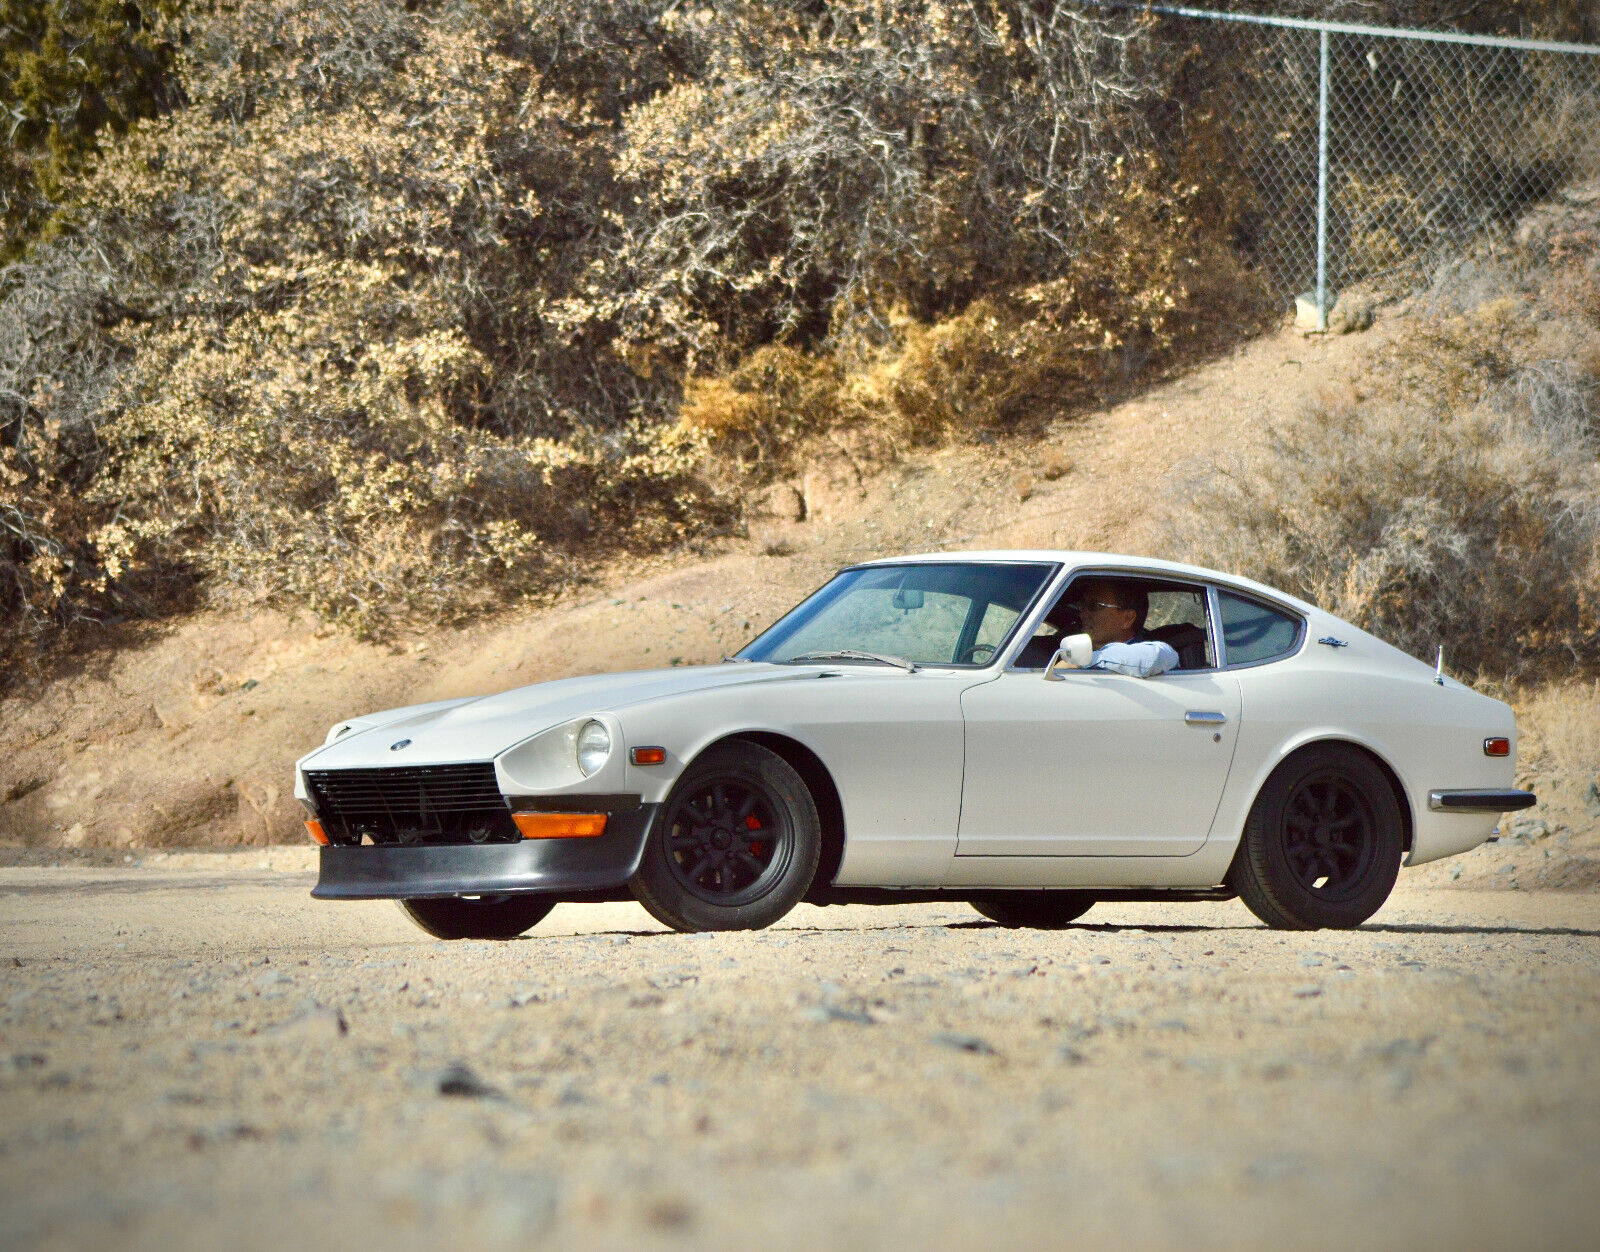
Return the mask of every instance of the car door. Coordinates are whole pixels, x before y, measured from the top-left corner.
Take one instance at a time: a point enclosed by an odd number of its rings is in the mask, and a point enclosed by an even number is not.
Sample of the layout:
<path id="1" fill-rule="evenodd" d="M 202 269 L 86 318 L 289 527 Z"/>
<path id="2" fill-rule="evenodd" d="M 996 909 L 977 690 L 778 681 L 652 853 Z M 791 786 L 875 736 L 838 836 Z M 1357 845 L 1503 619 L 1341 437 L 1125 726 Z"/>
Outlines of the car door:
<path id="1" fill-rule="evenodd" d="M 1067 672 L 1062 682 L 1045 681 L 1039 673 L 1012 671 L 964 692 L 962 703 L 966 752 L 957 856 L 1183 856 L 1198 849 L 1207 838 L 1228 774 L 1238 730 L 1240 699 L 1237 677 L 1227 672 L 1174 673 L 1147 679 L 1087 670 Z"/>
<path id="2" fill-rule="evenodd" d="M 1011 669 L 963 693 L 964 772 L 957 856 L 1180 856 L 1196 851 L 1207 839 L 1229 771 L 1239 728 L 1241 698 L 1237 676 L 1211 667 L 1209 655 L 1197 667 L 1143 679 L 1096 670 L 1057 671 L 1061 681 L 1046 680 L 1039 670 Z M 1205 604 L 1204 588 L 1173 585 L 1169 594 Z"/>

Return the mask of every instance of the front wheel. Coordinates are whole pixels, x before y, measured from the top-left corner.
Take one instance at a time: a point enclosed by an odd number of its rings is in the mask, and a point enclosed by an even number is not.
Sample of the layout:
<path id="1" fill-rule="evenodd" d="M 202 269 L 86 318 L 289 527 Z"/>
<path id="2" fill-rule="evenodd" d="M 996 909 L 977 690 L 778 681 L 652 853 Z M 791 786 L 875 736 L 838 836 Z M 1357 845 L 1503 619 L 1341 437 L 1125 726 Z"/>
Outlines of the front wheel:
<path id="1" fill-rule="evenodd" d="M 1364 753 L 1342 744 L 1313 746 L 1289 758 L 1269 777 L 1251 810 L 1227 880 L 1257 917 L 1275 929 L 1353 928 L 1365 921 L 1383 905 L 1396 881 L 1403 849 L 1402 818 L 1396 797 L 1380 767 Z"/>
<path id="2" fill-rule="evenodd" d="M 432 936 L 444 940 L 475 939 L 511 939 L 532 928 L 553 910 L 555 901 L 538 894 L 508 894 L 472 898 L 454 897 L 402 899 L 398 901 L 403 912 L 418 926 Z"/>
<path id="3" fill-rule="evenodd" d="M 753 743 L 736 741 L 710 749 L 685 770 L 652 825 L 639 868 L 629 887 L 651 915 L 674 929 L 686 932 L 764 928 L 781 918 L 804 896 L 817 870 L 821 845 L 820 823 L 813 798 L 801 777 L 782 757 Z"/>
<path id="4" fill-rule="evenodd" d="M 1070 890 L 1052 891 L 1016 891 L 973 900 L 972 905 L 981 915 L 1007 928 L 1047 929 L 1062 929 L 1080 917 L 1096 902 L 1096 897 L 1088 892 Z"/>

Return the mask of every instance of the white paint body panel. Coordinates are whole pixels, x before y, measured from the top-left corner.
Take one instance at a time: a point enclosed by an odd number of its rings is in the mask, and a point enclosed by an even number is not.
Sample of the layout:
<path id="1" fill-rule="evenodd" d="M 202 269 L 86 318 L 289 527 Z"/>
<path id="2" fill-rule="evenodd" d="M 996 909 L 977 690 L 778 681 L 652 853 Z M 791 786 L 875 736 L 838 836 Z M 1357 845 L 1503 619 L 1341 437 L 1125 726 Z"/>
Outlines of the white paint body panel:
<path id="1" fill-rule="evenodd" d="M 733 735 L 778 735 L 813 753 L 830 773 L 841 799 L 846 838 L 838 885 L 904 887 L 1210 887 L 1222 881 L 1256 795 L 1277 764 L 1304 744 L 1335 740 L 1364 746 L 1391 770 L 1403 789 L 1413 836 L 1406 863 L 1417 864 L 1475 847 L 1494 831 L 1497 815 L 1429 811 L 1431 789 L 1510 788 L 1514 779 L 1515 727 L 1509 707 L 1450 680 L 1438 685 L 1429 667 L 1301 601 L 1248 580 L 1167 562 L 1090 552 L 945 553 L 897 560 L 1050 561 L 1063 566 L 1049 592 L 989 667 L 978 669 L 736 663 L 567 679 L 472 700 L 450 701 L 355 718 L 349 731 L 307 755 L 296 767 L 296 795 L 306 798 L 302 768 L 363 768 L 492 760 L 506 794 L 571 795 L 577 810 L 585 793 L 636 793 L 647 803 L 663 802 L 683 768 L 713 743 Z M 1057 683 L 1005 667 L 1061 587 L 1081 568 L 1174 576 L 1258 596 L 1304 615 L 1307 639 L 1294 656 L 1251 667 L 1170 674 L 1145 680 L 1085 670 Z M 564 745 L 591 716 L 611 731 L 614 751 L 602 769 L 585 779 Z M 668 759 L 660 766 L 629 765 L 626 750 L 640 744 L 665 747 Z M 1223 712 L 1221 726 L 1187 726 L 1182 715 L 1189 710 Z M 1487 735 L 1512 739 L 1510 758 L 1483 756 Z M 1329 635 L 1349 645 L 1335 649 L 1316 642 Z"/>
<path id="2" fill-rule="evenodd" d="M 965 692 L 964 703 L 967 766 L 957 852 L 961 856 L 1184 856 L 1198 850 L 1208 838 L 1227 777 L 1239 728 L 1238 679 L 1230 673 L 1186 672 L 1145 679 L 1096 671 L 1067 671 L 1057 683 L 1032 672 L 1011 671 Z M 1186 712 L 1221 712 L 1228 720 L 1217 727 L 1186 724 Z"/>
<path id="3" fill-rule="evenodd" d="M 798 667 L 807 678 L 778 685 L 767 683 L 704 692 L 693 698 L 657 702 L 630 710 L 626 720 L 632 742 L 667 745 L 682 757 L 663 767 L 629 767 L 628 790 L 663 799 L 677 768 L 729 733 L 773 733 L 792 739 L 812 751 L 828 768 L 842 801 L 847 837 L 839 884 L 892 886 L 939 885 L 955 850 L 963 765 L 962 691 L 980 677 L 969 671 L 924 669 L 913 673 L 881 666 Z M 769 667 L 792 676 L 796 666 Z"/>

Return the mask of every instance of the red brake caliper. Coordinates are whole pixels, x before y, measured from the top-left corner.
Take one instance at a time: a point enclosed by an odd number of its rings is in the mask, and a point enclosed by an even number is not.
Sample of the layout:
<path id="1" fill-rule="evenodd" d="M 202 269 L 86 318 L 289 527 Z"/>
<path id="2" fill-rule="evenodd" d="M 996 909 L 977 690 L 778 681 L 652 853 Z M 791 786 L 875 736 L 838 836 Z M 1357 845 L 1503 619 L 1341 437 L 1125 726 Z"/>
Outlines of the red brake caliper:
<path id="1" fill-rule="evenodd" d="M 752 814 L 745 818 L 745 826 L 752 831 L 762 830 L 762 822 L 756 815 Z M 748 846 L 752 855 L 760 856 L 762 849 L 761 841 L 752 841 Z"/>

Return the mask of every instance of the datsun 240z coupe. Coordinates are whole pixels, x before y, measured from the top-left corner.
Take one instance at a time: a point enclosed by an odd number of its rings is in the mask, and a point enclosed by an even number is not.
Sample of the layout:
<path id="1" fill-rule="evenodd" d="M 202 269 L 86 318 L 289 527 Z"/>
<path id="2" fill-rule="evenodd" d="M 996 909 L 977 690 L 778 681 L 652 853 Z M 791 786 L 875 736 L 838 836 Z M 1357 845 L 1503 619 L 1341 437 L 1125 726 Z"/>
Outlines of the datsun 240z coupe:
<path id="1" fill-rule="evenodd" d="M 723 664 L 561 679 L 499 694 L 398 709 L 343 721 L 296 768 L 296 790 L 321 845 L 318 898 L 396 898 L 421 928 L 440 938 L 507 938 L 533 927 L 557 902 L 636 899 L 666 925 L 685 931 L 767 927 L 798 904 L 964 901 L 1003 926 L 1063 927 L 1101 900 L 1242 899 L 1269 927 L 1356 927 L 1384 904 L 1400 868 L 1467 851 L 1490 837 L 1502 812 L 1533 805 L 1535 796 L 1513 788 L 1516 730 L 1511 709 L 1309 604 L 1245 579 L 1169 562 L 1083 552 L 949 553 L 881 560 L 847 568 Z M 1086 587 L 1144 608 L 1141 638 L 1167 642 L 1178 664 L 1151 678 L 1097 669 L 1081 627 Z"/>

